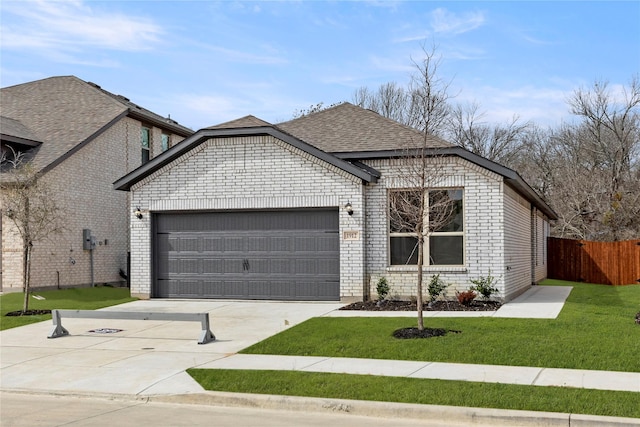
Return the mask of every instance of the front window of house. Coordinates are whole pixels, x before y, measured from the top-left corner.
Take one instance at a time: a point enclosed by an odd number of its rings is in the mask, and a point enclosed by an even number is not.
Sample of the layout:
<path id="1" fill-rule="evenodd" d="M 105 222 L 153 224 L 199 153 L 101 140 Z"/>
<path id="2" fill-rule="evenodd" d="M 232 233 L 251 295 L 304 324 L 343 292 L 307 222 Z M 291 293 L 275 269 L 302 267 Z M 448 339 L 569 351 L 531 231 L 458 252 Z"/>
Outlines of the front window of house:
<path id="1" fill-rule="evenodd" d="M 417 232 L 423 232 L 427 237 L 424 246 L 423 265 L 464 265 L 464 190 L 459 188 L 450 189 L 436 189 L 425 191 L 407 189 L 399 190 L 393 190 L 389 192 L 389 253 L 391 265 L 418 265 L 418 245 Z"/>
<path id="2" fill-rule="evenodd" d="M 146 127 L 141 127 L 141 152 L 142 156 L 141 160 L 143 164 L 149 161 L 151 156 L 150 155 L 150 129 Z"/>

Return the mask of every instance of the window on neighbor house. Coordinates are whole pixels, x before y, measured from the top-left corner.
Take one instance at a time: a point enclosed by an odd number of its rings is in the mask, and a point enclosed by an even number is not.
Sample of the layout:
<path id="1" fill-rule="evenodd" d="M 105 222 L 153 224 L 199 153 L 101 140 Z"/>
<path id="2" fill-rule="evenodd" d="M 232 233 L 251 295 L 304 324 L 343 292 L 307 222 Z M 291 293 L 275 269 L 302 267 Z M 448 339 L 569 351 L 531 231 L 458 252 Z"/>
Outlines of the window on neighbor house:
<path id="1" fill-rule="evenodd" d="M 165 133 L 162 133 L 161 136 L 161 148 L 162 152 L 163 152 L 167 151 L 170 147 L 170 135 Z"/>
<path id="2" fill-rule="evenodd" d="M 418 265 L 418 240 L 413 232 L 415 221 L 422 216 L 421 226 L 429 230 L 429 236 L 423 247 L 424 251 L 424 265 L 464 265 L 464 192 L 461 188 L 429 190 L 423 194 L 418 190 L 394 190 L 389 193 L 389 252 L 391 265 Z M 424 199 L 424 213 L 420 214 L 418 207 L 422 196 Z M 412 210 L 411 205 L 417 207 Z"/>
<path id="3" fill-rule="evenodd" d="M 150 160 L 150 129 L 146 127 L 141 127 L 141 144 L 142 164 L 144 164 Z"/>

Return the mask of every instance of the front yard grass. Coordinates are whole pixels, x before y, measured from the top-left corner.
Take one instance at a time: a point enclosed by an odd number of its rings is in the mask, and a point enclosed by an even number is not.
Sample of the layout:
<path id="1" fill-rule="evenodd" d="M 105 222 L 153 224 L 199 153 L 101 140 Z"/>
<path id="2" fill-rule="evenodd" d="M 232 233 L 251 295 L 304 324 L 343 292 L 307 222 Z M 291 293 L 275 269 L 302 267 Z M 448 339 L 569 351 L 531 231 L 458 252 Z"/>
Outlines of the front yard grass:
<path id="1" fill-rule="evenodd" d="M 426 339 L 400 340 L 391 337 L 392 332 L 399 328 L 415 326 L 416 318 L 314 318 L 246 349 L 240 353 L 367 358 L 542 367 L 640 372 L 640 327 L 634 323 L 634 316 L 640 309 L 640 286 L 618 287 L 548 280 L 543 285 L 574 286 L 558 319 L 448 318 L 425 318 L 425 326 L 463 331 L 461 333 Z M 640 393 L 554 387 L 531 386 L 305 372 L 189 369 L 189 373 L 206 389 L 224 391 L 444 405 L 512 409 L 629 417 L 640 417 Z"/>
<path id="2" fill-rule="evenodd" d="M 117 288 L 105 286 L 89 288 L 74 288 L 58 290 L 38 291 L 33 294 L 46 298 L 42 301 L 30 296 L 29 309 L 39 310 L 66 309 L 73 309 L 92 310 L 136 300 L 130 296 L 130 290 L 126 288 Z M 22 310 L 24 294 L 19 292 L 0 295 L 0 330 L 3 330 L 51 319 L 51 314 L 27 316 L 6 316 L 8 312 Z"/>
<path id="3" fill-rule="evenodd" d="M 640 418 L 640 393 L 567 388 L 436 380 L 405 378 L 288 371 L 259 371 L 191 369 L 186 371 L 207 390 L 222 390 L 230 392 L 316 397 L 440 405 L 508 409 Z"/>
<path id="4" fill-rule="evenodd" d="M 640 308 L 640 285 L 618 287 L 547 280 L 544 285 L 569 285 L 574 287 L 557 319 L 461 318 L 425 318 L 425 326 L 463 332 L 429 339 L 399 340 L 390 335 L 398 328 L 415 326 L 415 318 L 314 318 L 246 349 L 241 353 L 368 358 L 543 367 L 640 372 L 640 327 L 634 323 L 634 317 Z"/>

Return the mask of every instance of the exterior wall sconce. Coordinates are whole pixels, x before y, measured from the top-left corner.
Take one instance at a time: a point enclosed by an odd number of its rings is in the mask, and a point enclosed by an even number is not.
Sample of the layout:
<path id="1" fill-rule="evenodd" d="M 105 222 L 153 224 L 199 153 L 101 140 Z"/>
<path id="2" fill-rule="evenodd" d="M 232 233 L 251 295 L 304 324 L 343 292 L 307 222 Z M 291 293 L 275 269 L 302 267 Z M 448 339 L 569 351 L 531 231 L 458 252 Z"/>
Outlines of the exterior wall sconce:
<path id="1" fill-rule="evenodd" d="M 349 216 L 352 216 L 354 212 L 353 208 L 350 202 L 348 202 L 344 207 L 345 210 Z"/>
<path id="2" fill-rule="evenodd" d="M 141 211 L 139 207 L 136 207 L 136 211 L 135 209 L 134 214 L 138 219 L 142 219 L 143 216 Z"/>

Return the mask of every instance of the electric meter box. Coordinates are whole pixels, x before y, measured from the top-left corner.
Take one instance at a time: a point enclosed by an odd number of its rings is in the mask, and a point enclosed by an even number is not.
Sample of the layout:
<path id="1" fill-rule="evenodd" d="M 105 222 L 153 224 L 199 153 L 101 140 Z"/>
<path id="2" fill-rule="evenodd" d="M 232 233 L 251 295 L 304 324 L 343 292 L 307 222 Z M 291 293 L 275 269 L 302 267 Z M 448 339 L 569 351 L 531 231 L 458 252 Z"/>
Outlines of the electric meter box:
<path id="1" fill-rule="evenodd" d="M 85 250 L 89 250 L 93 249 L 91 231 L 90 229 L 83 229 L 83 249 Z"/>

